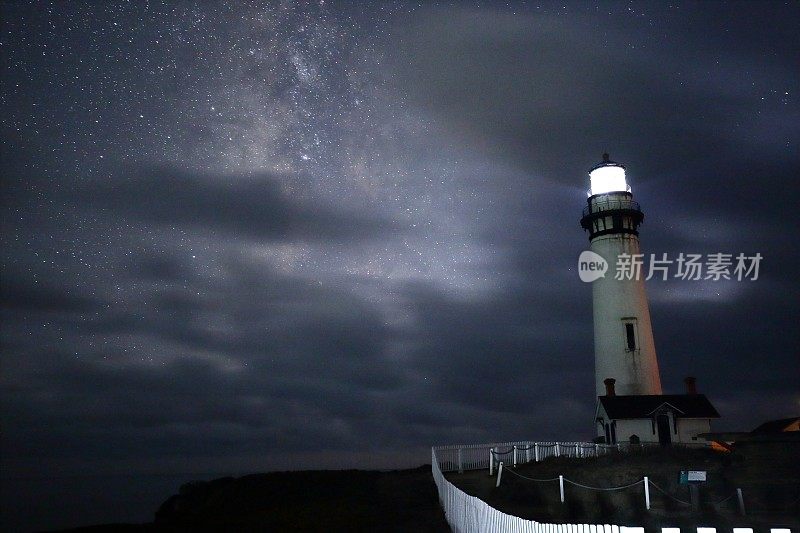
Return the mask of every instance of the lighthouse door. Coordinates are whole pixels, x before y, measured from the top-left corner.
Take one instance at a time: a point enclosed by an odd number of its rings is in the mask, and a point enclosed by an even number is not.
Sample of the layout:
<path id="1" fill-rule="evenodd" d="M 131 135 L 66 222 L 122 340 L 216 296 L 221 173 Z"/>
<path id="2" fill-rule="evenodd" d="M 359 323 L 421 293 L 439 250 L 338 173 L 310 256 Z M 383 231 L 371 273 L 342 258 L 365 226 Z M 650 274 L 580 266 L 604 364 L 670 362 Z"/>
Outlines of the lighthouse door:
<path id="1" fill-rule="evenodd" d="M 659 414 L 656 419 L 657 425 L 658 434 L 659 442 L 662 446 L 666 446 L 671 444 L 671 435 L 669 417 L 667 414 Z"/>

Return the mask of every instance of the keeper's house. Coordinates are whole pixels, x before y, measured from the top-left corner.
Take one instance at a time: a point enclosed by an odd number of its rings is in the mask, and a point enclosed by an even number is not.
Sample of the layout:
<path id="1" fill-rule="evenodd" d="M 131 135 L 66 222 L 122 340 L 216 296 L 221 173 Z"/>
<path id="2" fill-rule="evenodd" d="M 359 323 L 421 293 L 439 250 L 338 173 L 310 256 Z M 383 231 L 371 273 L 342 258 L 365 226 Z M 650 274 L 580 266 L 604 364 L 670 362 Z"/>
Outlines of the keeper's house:
<path id="1" fill-rule="evenodd" d="M 696 393 L 694 378 L 686 378 L 687 394 L 675 395 L 616 395 L 614 391 L 614 379 L 605 379 L 606 395 L 598 397 L 595 419 L 597 424 L 599 441 L 613 444 L 624 442 L 659 443 L 663 445 L 674 443 L 706 443 L 697 435 L 710 432 L 710 420 L 721 417 L 705 395 Z"/>

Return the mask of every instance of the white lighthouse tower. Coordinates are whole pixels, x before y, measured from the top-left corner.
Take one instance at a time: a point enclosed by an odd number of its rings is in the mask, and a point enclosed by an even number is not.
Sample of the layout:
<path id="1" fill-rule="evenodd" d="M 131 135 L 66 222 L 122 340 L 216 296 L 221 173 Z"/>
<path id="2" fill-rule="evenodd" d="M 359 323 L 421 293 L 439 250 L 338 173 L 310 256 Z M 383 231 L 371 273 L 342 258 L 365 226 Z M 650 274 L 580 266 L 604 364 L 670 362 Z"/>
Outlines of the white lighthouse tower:
<path id="1" fill-rule="evenodd" d="M 588 206 L 584 208 L 581 226 L 589 231 L 590 249 L 608 262 L 609 268 L 606 276 L 593 281 L 593 306 L 596 394 L 639 395 L 661 395 L 662 390 L 643 275 L 616 279 L 615 268 L 621 253 L 633 257 L 640 252 L 638 229 L 644 217 L 627 184 L 624 166 L 610 160 L 608 154 L 603 154 L 603 161 L 589 172 L 591 187 L 588 193 Z M 610 394 L 606 388 L 605 380 L 609 380 Z"/>

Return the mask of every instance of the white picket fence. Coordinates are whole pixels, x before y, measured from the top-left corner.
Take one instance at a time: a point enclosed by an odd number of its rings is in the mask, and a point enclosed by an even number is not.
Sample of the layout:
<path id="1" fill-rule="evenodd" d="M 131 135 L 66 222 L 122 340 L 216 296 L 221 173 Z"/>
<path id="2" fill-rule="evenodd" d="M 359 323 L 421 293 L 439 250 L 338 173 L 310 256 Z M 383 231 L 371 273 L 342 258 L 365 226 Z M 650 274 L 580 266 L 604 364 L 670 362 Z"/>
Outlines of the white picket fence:
<path id="1" fill-rule="evenodd" d="M 644 527 L 631 527 L 604 525 L 584 525 L 548 524 L 524 519 L 503 513 L 476 497 L 468 495 L 446 480 L 442 472 L 438 455 L 439 448 L 432 448 L 432 472 L 439 494 L 439 499 L 444 511 L 448 523 L 455 533 L 644 533 Z M 469 469 L 488 468 L 488 461 L 489 450 L 496 446 L 526 446 L 528 443 L 505 443 L 498 445 L 482 445 L 471 447 L 444 447 L 443 451 L 446 455 L 455 450 L 471 450 L 466 457 L 462 457 L 462 469 Z M 458 463 L 451 456 L 444 460 L 449 470 L 458 470 Z"/>
<path id="2" fill-rule="evenodd" d="M 510 448 L 520 454 L 520 448 L 526 448 L 535 443 L 527 441 L 517 442 L 473 445 L 432 447 L 432 474 L 438 491 L 439 499 L 449 525 L 455 533 L 644 533 L 644 527 L 632 527 L 612 525 L 572 524 L 562 524 L 542 523 L 506 514 L 492 507 L 482 500 L 467 494 L 444 478 L 443 471 L 458 471 L 488 468 L 490 463 L 491 450 L 496 449 L 504 450 Z M 591 446 L 595 453 L 603 453 L 604 445 L 597 447 L 592 443 L 573 443 L 539 443 L 541 450 L 564 450 L 564 456 L 587 457 Z M 698 527 L 696 533 L 716 533 L 716 528 Z M 733 533 L 753 533 L 753 528 L 733 528 Z M 770 533 L 792 533 L 788 528 L 772 528 Z M 662 533 L 681 533 L 679 528 L 662 528 Z M 549 455 L 538 460 L 556 455 L 554 451 Z M 587 455 L 580 455 L 582 449 L 587 451 Z M 587 446 L 583 448 L 575 444 Z M 552 444 L 559 444 L 557 448 Z"/>

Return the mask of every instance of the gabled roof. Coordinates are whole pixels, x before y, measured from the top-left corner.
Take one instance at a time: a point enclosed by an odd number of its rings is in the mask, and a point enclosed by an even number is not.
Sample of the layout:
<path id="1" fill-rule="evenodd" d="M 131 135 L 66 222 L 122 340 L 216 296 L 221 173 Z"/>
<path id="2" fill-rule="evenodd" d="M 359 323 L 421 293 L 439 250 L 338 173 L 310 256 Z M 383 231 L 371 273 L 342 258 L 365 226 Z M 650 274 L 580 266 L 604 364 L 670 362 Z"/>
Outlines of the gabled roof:
<path id="1" fill-rule="evenodd" d="M 602 406 L 610 419 L 627 419 L 650 418 L 662 407 L 671 410 L 676 418 L 720 418 L 719 414 L 704 394 L 699 394 L 685 395 L 645 395 L 599 396 L 598 401 Z"/>
<path id="2" fill-rule="evenodd" d="M 800 417 L 789 418 L 776 420 L 766 422 L 760 425 L 750 433 L 756 434 L 775 433 L 790 431 L 797 431 L 797 423 Z"/>

